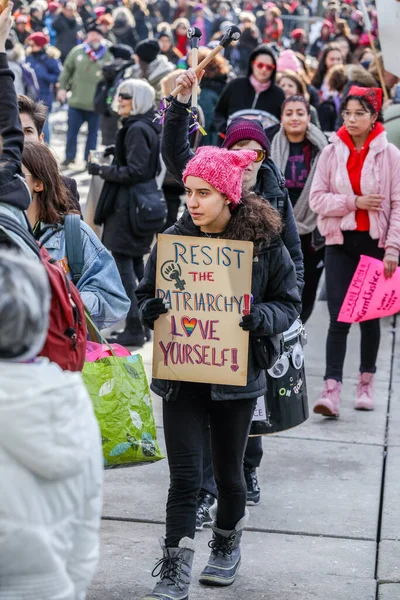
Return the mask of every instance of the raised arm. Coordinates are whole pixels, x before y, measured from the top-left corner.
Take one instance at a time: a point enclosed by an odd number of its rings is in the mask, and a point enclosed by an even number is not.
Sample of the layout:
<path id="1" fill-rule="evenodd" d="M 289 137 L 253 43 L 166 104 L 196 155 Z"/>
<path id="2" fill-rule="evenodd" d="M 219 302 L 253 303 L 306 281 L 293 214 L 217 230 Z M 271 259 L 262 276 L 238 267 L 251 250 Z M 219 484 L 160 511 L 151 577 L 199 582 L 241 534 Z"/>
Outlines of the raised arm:
<path id="1" fill-rule="evenodd" d="M 0 158 L 0 202 L 9 204 L 23 210 L 27 209 L 31 200 L 29 191 L 22 177 L 21 166 L 21 159 L 24 140 L 24 136 L 19 117 L 17 98 L 14 85 L 14 76 L 8 65 L 8 61 L 5 49 L 5 42 L 9 34 L 12 24 L 11 14 L 14 4 L 10 2 L 0 15 L 0 134 L 2 139 Z"/>
<path id="2" fill-rule="evenodd" d="M 163 159 L 168 169 L 176 180 L 181 182 L 182 173 L 187 163 L 194 155 L 190 149 L 189 136 L 190 113 L 189 112 L 192 86 L 195 79 L 195 74 L 193 69 L 189 69 L 177 78 L 176 82 L 176 86 L 183 85 L 184 89 L 177 97 L 167 111 L 163 129 L 161 149 Z"/>

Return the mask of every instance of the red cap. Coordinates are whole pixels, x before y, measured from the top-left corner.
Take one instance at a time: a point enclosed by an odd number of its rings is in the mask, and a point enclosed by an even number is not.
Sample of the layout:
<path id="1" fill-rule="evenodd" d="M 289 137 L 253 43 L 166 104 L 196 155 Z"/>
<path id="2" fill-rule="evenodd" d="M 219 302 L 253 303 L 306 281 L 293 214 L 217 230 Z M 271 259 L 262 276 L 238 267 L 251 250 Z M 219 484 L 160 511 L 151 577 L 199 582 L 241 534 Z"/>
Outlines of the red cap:
<path id="1" fill-rule="evenodd" d="M 61 6 L 62 5 L 58 2 L 54 1 L 55 2 L 49 2 L 48 6 L 48 10 L 52 13 L 56 12 Z"/>
<path id="2" fill-rule="evenodd" d="M 355 86 L 351 86 L 349 91 L 348 96 L 359 96 L 364 97 L 370 103 L 373 108 L 375 112 L 379 113 L 382 107 L 383 101 L 383 92 L 381 88 L 370 88 Z"/>
<path id="3" fill-rule="evenodd" d="M 50 43 L 50 40 L 48 36 L 47 36 L 42 32 L 35 32 L 28 36 L 26 39 L 27 42 L 31 42 L 35 43 L 38 47 L 43 47 Z"/>
<path id="4" fill-rule="evenodd" d="M 291 33 L 292 40 L 293 39 L 297 40 L 299 39 L 303 36 L 307 35 L 306 34 L 305 30 L 304 30 L 300 28 L 295 28 Z"/>

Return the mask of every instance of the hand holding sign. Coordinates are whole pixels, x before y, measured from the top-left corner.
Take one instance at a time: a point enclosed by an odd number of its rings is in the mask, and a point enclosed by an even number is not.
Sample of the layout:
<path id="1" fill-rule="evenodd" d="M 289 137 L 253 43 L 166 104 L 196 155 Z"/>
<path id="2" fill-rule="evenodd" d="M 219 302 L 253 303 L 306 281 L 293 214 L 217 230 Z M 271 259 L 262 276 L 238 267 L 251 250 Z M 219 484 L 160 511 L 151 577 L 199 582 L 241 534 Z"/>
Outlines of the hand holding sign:
<path id="1" fill-rule="evenodd" d="M 153 324 L 162 314 L 165 314 L 169 311 L 164 300 L 160 298 L 154 298 L 147 301 L 142 311 L 143 317 L 149 324 Z"/>
<path id="2" fill-rule="evenodd" d="M 385 277 L 385 265 L 380 261 L 371 257 L 362 255 L 359 264 L 351 282 L 340 312 L 338 319 L 339 322 L 351 323 L 369 320 L 393 315 L 400 311 L 400 268 L 396 269 L 392 277 L 388 278 Z"/>

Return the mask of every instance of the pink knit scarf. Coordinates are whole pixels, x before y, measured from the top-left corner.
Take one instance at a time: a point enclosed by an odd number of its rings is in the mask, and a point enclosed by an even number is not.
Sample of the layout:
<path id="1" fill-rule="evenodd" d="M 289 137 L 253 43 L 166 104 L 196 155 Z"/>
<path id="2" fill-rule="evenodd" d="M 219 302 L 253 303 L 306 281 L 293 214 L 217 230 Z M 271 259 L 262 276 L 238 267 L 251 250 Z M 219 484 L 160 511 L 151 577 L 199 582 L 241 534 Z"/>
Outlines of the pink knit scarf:
<path id="1" fill-rule="evenodd" d="M 254 75 L 250 75 L 249 79 L 252 86 L 255 90 L 258 95 L 265 91 L 269 89 L 271 85 L 271 81 L 265 82 L 267 83 L 262 83 L 257 80 Z"/>

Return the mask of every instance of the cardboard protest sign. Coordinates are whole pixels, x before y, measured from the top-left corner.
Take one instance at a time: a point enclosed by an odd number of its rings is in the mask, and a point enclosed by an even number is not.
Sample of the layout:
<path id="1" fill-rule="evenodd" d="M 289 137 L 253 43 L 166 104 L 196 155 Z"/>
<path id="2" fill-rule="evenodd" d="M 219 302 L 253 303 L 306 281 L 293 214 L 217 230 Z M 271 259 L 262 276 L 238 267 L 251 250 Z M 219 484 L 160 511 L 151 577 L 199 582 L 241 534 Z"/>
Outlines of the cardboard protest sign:
<path id="1" fill-rule="evenodd" d="M 362 255 L 356 271 L 350 285 L 339 314 L 338 321 L 348 323 L 360 322 L 393 315 L 400 311 L 400 268 L 397 269 L 392 278 L 385 280 L 383 262 L 368 256 Z"/>
<path id="2" fill-rule="evenodd" d="M 166 299 L 169 312 L 155 321 L 153 361 L 153 376 L 161 379 L 243 386 L 247 384 L 247 370 L 249 334 L 238 327 L 243 315 L 250 313 L 253 246 L 251 242 L 187 236 L 158 235 L 156 296 Z"/>
<path id="3" fill-rule="evenodd" d="M 382 51 L 385 69 L 400 78 L 400 63 L 399 59 L 400 45 L 399 37 L 400 27 L 400 2 L 396 0 L 377 0 L 376 4 L 378 16 L 379 38 Z"/>

